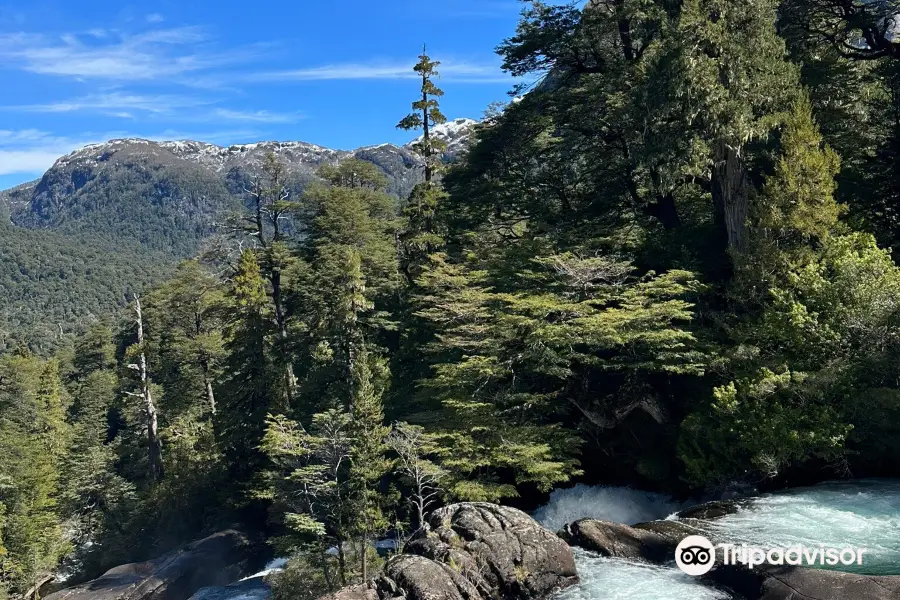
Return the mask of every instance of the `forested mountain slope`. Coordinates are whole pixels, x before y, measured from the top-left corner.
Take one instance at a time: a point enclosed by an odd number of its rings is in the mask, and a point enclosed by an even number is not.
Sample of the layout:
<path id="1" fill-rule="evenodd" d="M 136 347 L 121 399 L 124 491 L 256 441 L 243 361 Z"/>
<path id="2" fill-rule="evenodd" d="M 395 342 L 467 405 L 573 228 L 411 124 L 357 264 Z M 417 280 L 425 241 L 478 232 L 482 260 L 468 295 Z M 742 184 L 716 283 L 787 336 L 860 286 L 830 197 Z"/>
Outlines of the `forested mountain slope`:
<path id="1" fill-rule="evenodd" d="M 460 500 L 534 502 L 540 495 L 578 479 L 688 495 L 804 483 L 836 477 L 900 476 L 900 243 L 900 47 L 876 37 L 888 16 L 880 9 L 833 19 L 832 0 L 596 0 L 589 7 L 528 2 L 516 31 L 497 49 L 507 72 L 533 80 L 552 78 L 476 126 L 462 158 L 449 169 L 439 127 L 454 129 L 441 112 L 436 62 L 423 53 L 414 69 L 422 84 L 409 106 L 398 107 L 399 127 L 422 134 L 410 148 L 376 147 L 342 155 L 303 144 L 260 144 L 223 149 L 195 143 L 117 142 L 67 156 L 39 183 L 8 193 L 13 231 L 62 236 L 111 254 L 94 259 L 71 252 L 78 271 L 134 246 L 117 260 L 141 270 L 200 248 L 230 210 L 243 211 L 226 229 L 216 265 L 190 260 L 120 313 L 120 322 L 96 327 L 50 355 L 17 350 L 0 355 L 0 569 L 14 595 L 66 564 L 87 577 L 236 522 L 267 534 L 275 552 L 293 558 L 275 598 L 310 597 L 371 578 L 377 538 L 418 529 L 428 508 Z M 45 266 L 26 276 L 37 292 L 58 295 L 22 308 L 51 333 L 69 287 Z M 127 270 L 118 268 L 97 285 L 118 302 Z M 120 203 L 135 220 L 117 226 Z M 21 273 L 22 257 L 3 264 Z"/>
<path id="2" fill-rule="evenodd" d="M 272 152 L 284 166 L 290 196 L 300 197 L 319 167 L 355 157 L 372 164 L 386 177 L 390 195 L 405 199 L 422 177 L 422 159 L 409 145 L 402 147 L 386 144 L 349 151 L 334 150 L 302 142 L 264 142 L 224 147 L 197 141 L 156 142 L 142 139 L 121 139 L 88 146 L 61 158 L 38 180 L 0 193 L 0 213 L 3 217 L 0 258 L 0 351 L 23 341 L 35 349 L 50 348 L 61 334 L 75 330 L 83 323 L 125 305 L 125 293 L 133 293 L 171 273 L 178 260 L 196 255 L 210 237 L 221 230 L 228 217 L 245 211 L 254 179 L 259 175 L 266 156 Z M 460 153 L 474 120 L 458 119 L 436 132 L 448 141 L 447 160 Z"/>

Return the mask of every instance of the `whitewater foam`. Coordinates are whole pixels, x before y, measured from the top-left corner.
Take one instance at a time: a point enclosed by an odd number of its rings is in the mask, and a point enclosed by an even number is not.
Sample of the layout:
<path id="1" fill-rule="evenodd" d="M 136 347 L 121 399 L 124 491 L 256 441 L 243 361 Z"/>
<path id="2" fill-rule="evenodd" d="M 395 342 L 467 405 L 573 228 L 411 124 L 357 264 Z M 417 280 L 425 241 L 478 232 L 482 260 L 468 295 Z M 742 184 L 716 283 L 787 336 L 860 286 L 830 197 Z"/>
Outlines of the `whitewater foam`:
<path id="1" fill-rule="evenodd" d="M 283 571 L 288 561 L 288 558 L 275 558 L 266 565 L 263 570 L 240 580 L 241 581 L 245 581 L 258 578 L 262 578 L 274 573 L 277 573 Z"/>
<path id="2" fill-rule="evenodd" d="M 576 548 L 573 549 L 581 582 L 557 595 L 555 600 L 722 600 L 730 598 L 730 595 L 701 583 L 696 579 L 670 566 L 661 566 L 615 558 L 607 558 Z"/>
<path id="3" fill-rule="evenodd" d="M 795 545 L 817 548 L 821 545 L 838 548 L 853 547 L 866 548 L 866 555 L 862 565 L 841 566 L 840 570 L 876 575 L 900 574 L 900 481 L 880 480 L 855 480 L 844 482 L 830 482 L 811 487 L 791 489 L 757 498 L 734 513 L 712 521 L 699 523 L 699 527 L 717 538 L 730 543 L 761 547 L 787 547 Z"/>
<path id="4" fill-rule="evenodd" d="M 631 525 L 642 522 L 663 518 L 681 509 L 681 505 L 667 496 L 626 487 L 604 486 L 591 486 L 579 484 L 571 488 L 558 489 L 553 492 L 548 503 L 535 511 L 532 516 L 544 527 L 553 531 L 557 531 L 567 524 L 583 518 L 591 518 L 622 523 Z"/>

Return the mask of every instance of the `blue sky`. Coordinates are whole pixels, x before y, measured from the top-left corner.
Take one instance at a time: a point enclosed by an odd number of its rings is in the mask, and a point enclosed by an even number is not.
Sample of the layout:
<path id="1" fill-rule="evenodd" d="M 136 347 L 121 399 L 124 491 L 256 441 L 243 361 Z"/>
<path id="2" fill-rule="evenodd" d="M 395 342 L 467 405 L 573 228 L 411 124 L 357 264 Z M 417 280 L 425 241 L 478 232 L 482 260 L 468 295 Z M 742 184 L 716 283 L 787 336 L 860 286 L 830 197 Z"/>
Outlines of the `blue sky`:
<path id="1" fill-rule="evenodd" d="M 0 189 L 36 178 L 59 156 L 86 144 L 117 137 L 144 137 L 154 139 L 196 139 L 224 145 L 270 139 L 300 140 L 341 149 L 386 142 L 405 143 L 412 136 L 393 127 L 409 108 L 417 87 L 411 68 L 425 41 L 430 55 L 442 61 L 440 86 L 447 92 L 442 104 L 447 116 L 479 118 L 489 103 L 506 100 L 514 81 L 501 71 L 493 47 L 513 33 L 522 4 L 515 0 L 346 0 L 339 2 L 304 0 L 235 1 L 229 0 L 163 0 L 130 3 L 105 0 L 0 0 Z"/>

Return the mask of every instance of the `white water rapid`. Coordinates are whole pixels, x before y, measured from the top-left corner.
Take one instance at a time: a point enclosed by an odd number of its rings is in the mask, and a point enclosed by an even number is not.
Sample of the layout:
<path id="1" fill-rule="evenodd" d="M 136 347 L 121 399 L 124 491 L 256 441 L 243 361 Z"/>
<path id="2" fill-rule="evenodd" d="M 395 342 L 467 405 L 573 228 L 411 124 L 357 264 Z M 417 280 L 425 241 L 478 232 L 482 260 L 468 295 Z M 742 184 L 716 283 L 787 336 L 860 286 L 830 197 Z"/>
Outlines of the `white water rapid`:
<path id="1" fill-rule="evenodd" d="M 753 499 L 748 505 L 734 514 L 703 524 L 703 528 L 729 543 L 763 547 L 788 547 L 799 544 L 811 548 L 827 547 L 844 548 L 849 547 L 866 549 L 862 565 L 840 566 L 840 570 L 876 575 L 900 575 L 900 480 L 853 480 L 842 482 L 831 482 L 809 487 L 791 489 Z"/>
<path id="2" fill-rule="evenodd" d="M 189 600 L 268 600 L 271 596 L 271 590 L 264 580 L 266 576 L 282 571 L 287 562 L 285 558 L 276 558 L 268 563 L 263 570 L 253 575 L 246 577 L 238 582 L 227 586 L 200 588 Z"/>
<path id="3" fill-rule="evenodd" d="M 725 600 L 731 596 L 700 584 L 695 578 L 683 573 L 674 566 L 658 566 L 631 560 L 604 557 L 575 548 L 576 562 L 581 582 L 558 595 L 555 600 Z M 550 502 L 533 513 L 533 517 L 545 527 L 555 532 L 568 523 L 583 518 L 592 518 L 629 524 L 664 518 L 681 509 L 681 505 L 662 495 L 623 487 L 578 485 L 572 488 L 555 490 L 551 495 Z"/>
<path id="4" fill-rule="evenodd" d="M 559 530 L 565 525 L 580 519 L 589 518 L 631 524 L 663 518 L 682 509 L 680 505 L 666 496 L 625 487 L 593 486 L 580 484 L 571 488 L 559 489 L 553 492 L 548 503 L 535 511 L 532 515 L 540 524 L 554 532 Z"/>
<path id="5" fill-rule="evenodd" d="M 660 566 L 622 559 L 598 557 L 598 555 L 575 548 L 576 561 L 581 582 L 557 595 L 555 600 L 723 600 L 731 598 L 730 595 L 703 585 L 696 579 L 671 566 Z"/>
<path id="6" fill-rule="evenodd" d="M 862 547 L 867 549 L 866 559 L 857 571 L 870 574 L 900 574 L 900 480 L 855 480 L 787 490 L 751 499 L 736 513 L 699 525 L 721 541 L 765 547 L 776 547 L 800 544 L 811 546 Z M 574 549 L 581 583 L 558 594 L 554 600 L 726 600 L 729 594 L 706 586 L 677 569 L 673 564 L 658 566 L 636 561 L 600 557 L 584 550 Z M 630 524 L 668 517 L 684 507 L 662 495 L 621 487 L 580 485 L 555 491 L 548 504 L 534 512 L 535 519 L 552 531 L 557 531 L 567 523 L 588 517 Z M 231 586 L 201 589 L 191 600 L 263 600 L 271 596 L 263 576 L 284 568 L 284 559 L 272 562 L 261 572 Z"/>
<path id="7" fill-rule="evenodd" d="M 840 569 L 876 575 L 900 574 L 900 480 L 853 480 L 792 489 L 761 496 L 748 501 L 735 513 L 716 520 L 701 523 L 701 528 L 722 541 L 771 548 L 800 544 L 814 548 L 824 546 L 867 548 L 863 566 L 844 567 Z M 559 594 L 555 600 L 715 600 L 729 598 L 728 594 L 699 584 L 696 579 L 682 573 L 673 564 L 656 566 L 636 561 L 600 557 L 593 553 L 575 549 L 581 583 Z M 546 528 L 556 531 L 568 522 L 587 517 L 629 524 L 666 517 L 682 507 L 663 496 L 626 488 L 579 486 L 554 492 L 549 503 L 532 514 Z"/>

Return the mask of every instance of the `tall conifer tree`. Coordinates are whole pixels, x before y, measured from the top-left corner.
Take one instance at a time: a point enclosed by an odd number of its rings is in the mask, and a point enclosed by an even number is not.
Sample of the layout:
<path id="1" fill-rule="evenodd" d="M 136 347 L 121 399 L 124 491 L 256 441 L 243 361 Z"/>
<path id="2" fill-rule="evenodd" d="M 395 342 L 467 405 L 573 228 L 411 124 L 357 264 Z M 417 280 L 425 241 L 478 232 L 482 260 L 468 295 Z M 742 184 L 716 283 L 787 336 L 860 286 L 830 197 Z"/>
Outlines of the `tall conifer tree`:
<path id="1" fill-rule="evenodd" d="M 419 57 L 419 62 L 412 68 L 421 78 L 420 98 L 412 103 L 413 112 L 402 119 L 396 127 L 406 130 L 422 130 L 422 135 L 414 147 L 423 157 L 425 161 L 425 183 L 431 183 L 435 174 L 439 170 L 440 159 L 445 146 L 441 140 L 432 135 L 432 131 L 435 126 L 445 123 L 447 119 L 441 111 L 438 100 L 445 92 L 436 86 L 433 80 L 439 76 L 437 69 L 441 62 L 433 61 L 428 55 L 424 45 L 423 52 Z"/>

